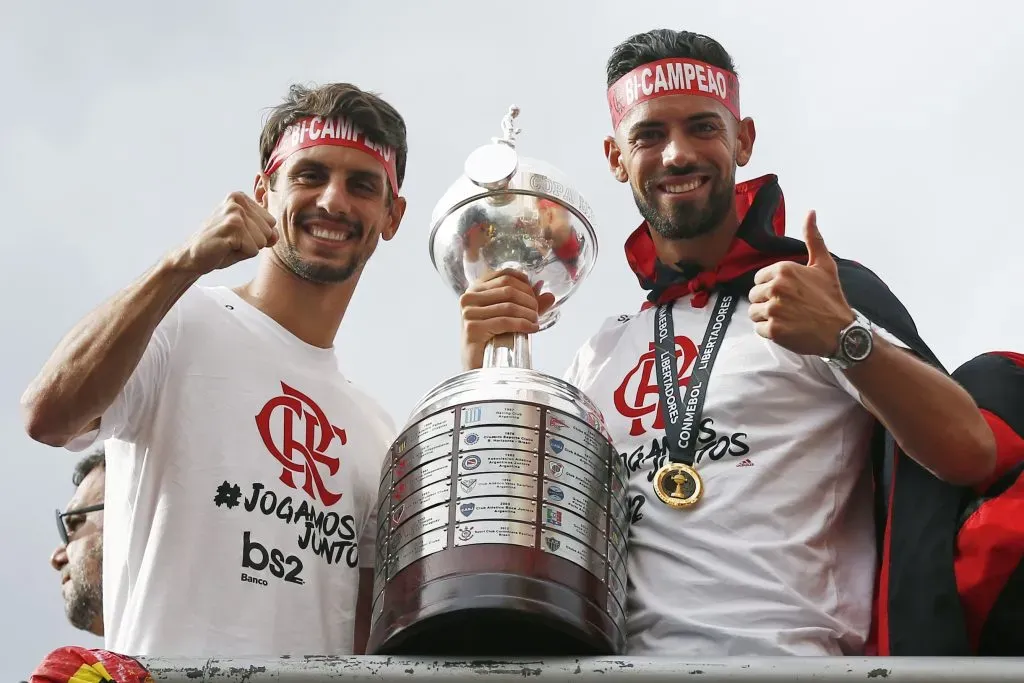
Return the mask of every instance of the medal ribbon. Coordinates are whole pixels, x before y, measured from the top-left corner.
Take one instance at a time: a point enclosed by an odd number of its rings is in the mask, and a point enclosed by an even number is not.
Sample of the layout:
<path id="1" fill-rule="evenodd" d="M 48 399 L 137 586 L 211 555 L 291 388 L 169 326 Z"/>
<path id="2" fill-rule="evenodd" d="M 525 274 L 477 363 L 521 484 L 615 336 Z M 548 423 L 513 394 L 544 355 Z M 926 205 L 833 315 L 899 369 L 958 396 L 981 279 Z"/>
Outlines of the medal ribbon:
<path id="1" fill-rule="evenodd" d="M 667 438 L 670 463 L 679 463 L 692 467 L 695 459 L 700 423 L 712 367 L 739 300 L 736 294 L 721 292 L 710 320 L 684 396 L 681 393 L 678 379 L 676 346 L 671 302 L 659 305 L 656 310 L 654 330 L 654 339 L 660 402 Z"/>

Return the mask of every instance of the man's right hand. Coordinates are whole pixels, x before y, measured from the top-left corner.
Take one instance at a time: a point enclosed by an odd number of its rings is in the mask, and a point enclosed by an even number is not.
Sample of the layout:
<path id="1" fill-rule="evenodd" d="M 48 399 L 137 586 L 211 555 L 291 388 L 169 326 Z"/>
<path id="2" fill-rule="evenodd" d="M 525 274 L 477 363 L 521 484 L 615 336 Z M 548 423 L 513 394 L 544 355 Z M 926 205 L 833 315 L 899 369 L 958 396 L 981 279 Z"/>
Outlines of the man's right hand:
<path id="1" fill-rule="evenodd" d="M 485 347 L 488 341 L 500 334 L 520 332 L 528 334 L 538 331 L 538 317 L 554 303 L 554 295 L 545 293 L 538 296 L 530 284 L 526 275 L 512 270 L 498 271 L 471 285 L 459 300 L 463 320 L 462 331 L 462 356 L 464 368 L 470 370 L 482 367 Z"/>
<path id="2" fill-rule="evenodd" d="M 65 336 L 37 376 L 25 391 L 21 401 L 26 430 L 32 439 L 53 446 L 65 446 L 71 439 L 98 428 L 101 417 L 118 396 L 142 359 L 157 326 L 182 295 L 202 275 L 254 256 L 263 248 L 278 242 L 274 218 L 253 200 L 241 192 L 230 194 L 204 226 L 186 245 L 172 252 L 155 266 L 86 316 Z"/>
<path id="3" fill-rule="evenodd" d="M 218 207 L 200 230 L 175 255 L 174 261 L 181 269 L 201 275 L 226 267 L 255 256 L 261 249 L 274 245 L 280 236 L 275 228 L 277 220 L 254 200 L 242 192 L 232 192 Z"/>

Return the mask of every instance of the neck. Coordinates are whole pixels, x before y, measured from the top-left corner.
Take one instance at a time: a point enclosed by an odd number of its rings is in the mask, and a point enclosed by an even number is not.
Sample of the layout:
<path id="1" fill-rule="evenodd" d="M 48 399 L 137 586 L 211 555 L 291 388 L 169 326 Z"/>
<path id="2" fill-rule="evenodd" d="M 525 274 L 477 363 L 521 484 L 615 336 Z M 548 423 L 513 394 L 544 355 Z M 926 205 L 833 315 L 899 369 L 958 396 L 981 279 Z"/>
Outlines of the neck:
<path id="1" fill-rule="evenodd" d="M 711 231 L 693 238 L 669 239 L 652 230 L 650 232 L 658 259 L 665 265 L 678 269 L 677 263 L 683 262 L 699 264 L 702 270 L 715 269 L 726 255 L 737 233 L 740 224 L 737 212 L 734 206 L 724 220 Z"/>
<path id="2" fill-rule="evenodd" d="M 233 289 L 238 295 L 304 342 L 320 348 L 331 348 L 357 284 L 359 273 L 354 273 L 346 282 L 326 284 L 314 283 L 297 276 L 275 256 L 271 250 L 267 250 L 261 258 L 255 278 L 246 284 Z"/>

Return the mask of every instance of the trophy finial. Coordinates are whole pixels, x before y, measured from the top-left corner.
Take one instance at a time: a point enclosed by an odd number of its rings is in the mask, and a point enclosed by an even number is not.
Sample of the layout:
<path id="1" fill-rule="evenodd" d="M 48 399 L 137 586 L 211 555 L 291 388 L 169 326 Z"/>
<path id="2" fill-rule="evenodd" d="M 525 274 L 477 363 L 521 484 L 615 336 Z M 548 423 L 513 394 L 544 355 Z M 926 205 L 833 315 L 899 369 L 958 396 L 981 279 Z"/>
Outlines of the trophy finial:
<path id="1" fill-rule="evenodd" d="M 516 136 L 522 131 L 513 123 L 520 112 L 519 106 L 512 105 L 502 120 L 501 125 L 504 137 L 491 139 L 491 143 L 478 148 L 467 157 L 464 166 L 465 175 L 476 185 L 491 190 L 505 188 L 518 169 L 518 156 L 515 148 Z M 508 199 L 512 195 L 507 195 L 501 199 Z"/>
<path id="2" fill-rule="evenodd" d="M 520 108 L 516 105 L 512 105 L 503 119 L 501 125 L 503 133 L 503 137 L 496 142 L 502 142 L 512 147 L 515 147 L 515 139 L 518 134 L 522 132 L 521 128 L 515 127 L 515 120 L 518 116 L 520 112 Z"/>

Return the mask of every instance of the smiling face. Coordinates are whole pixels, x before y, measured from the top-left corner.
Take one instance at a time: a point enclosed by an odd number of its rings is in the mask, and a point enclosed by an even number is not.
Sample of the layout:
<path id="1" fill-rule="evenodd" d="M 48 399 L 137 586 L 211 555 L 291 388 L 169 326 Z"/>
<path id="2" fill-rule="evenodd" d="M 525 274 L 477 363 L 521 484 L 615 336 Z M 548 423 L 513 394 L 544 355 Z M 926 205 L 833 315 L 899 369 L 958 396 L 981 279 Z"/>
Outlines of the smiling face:
<path id="1" fill-rule="evenodd" d="M 390 240 L 395 234 L 405 210 L 405 198 L 391 197 L 391 189 L 384 169 L 376 159 L 361 150 L 333 145 L 321 145 L 302 149 L 290 155 L 276 171 L 272 183 L 262 174 L 257 180 L 255 197 L 276 219 L 281 238 L 273 248 L 275 256 L 294 274 L 308 281 L 325 284 L 343 282 L 358 275 L 375 250 L 380 238 Z"/>
<path id="2" fill-rule="evenodd" d="M 707 97 L 680 94 L 663 96 L 636 105 L 619 125 L 615 137 L 606 139 L 605 150 L 611 169 L 617 179 L 630 184 L 638 209 L 653 230 L 667 239 L 690 239 L 712 232 L 728 218 L 734 207 L 735 169 L 749 162 L 754 140 L 754 126 L 750 118 L 738 122 L 723 104 Z"/>

